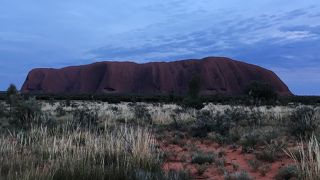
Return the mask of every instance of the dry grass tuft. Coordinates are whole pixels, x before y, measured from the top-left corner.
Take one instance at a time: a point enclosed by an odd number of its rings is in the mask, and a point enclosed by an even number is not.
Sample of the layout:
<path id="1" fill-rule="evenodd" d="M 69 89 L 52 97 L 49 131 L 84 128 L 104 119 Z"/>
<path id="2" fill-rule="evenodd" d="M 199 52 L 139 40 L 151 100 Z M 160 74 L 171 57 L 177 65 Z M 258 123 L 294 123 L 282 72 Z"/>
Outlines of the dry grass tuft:
<path id="1" fill-rule="evenodd" d="M 297 152 L 295 153 L 292 151 L 288 151 L 287 154 L 293 159 L 297 166 L 299 171 L 300 171 L 300 179 L 307 180 L 316 180 L 320 179 L 320 151 L 319 142 L 315 136 L 313 135 L 309 141 L 309 142 L 305 143 L 303 142 L 299 143 L 299 147 Z"/>
<path id="2" fill-rule="evenodd" d="M 21 131 L 12 133 L 0 136 L 0 179 L 23 179 L 27 180 L 36 179 L 128 179 L 134 179 L 143 172 L 161 172 L 160 165 L 161 164 L 160 155 L 157 151 L 154 138 L 148 130 L 138 127 L 130 127 L 122 126 L 112 131 L 106 132 L 96 132 L 85 129 L 78 129 L 74 130 L 62 129 L 49 130 L 44 127 L 34 127 L 25 132 Z"/>

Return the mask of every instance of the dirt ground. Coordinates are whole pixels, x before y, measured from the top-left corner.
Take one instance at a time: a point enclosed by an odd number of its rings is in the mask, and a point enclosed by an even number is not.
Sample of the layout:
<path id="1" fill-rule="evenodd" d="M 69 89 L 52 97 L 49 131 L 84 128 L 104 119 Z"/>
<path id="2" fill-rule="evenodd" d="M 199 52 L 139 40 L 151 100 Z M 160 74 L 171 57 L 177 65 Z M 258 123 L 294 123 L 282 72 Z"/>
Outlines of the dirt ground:
<path id="1" fill-rule="evenodd" d="M 225 172 L 231 173 L 244 171 L 248 173 L 251 177 L 257 180 L 265 180 L 274 179 L 274 177 L 277 173 L 281 167 L 294 163 L 285 155 L 273 162 L 266 162 L 260 161 L 259 169 L 254 170 L 248 161 L 252 160 L 256 160 L 255 153 L 244 153 L 241 147 L 236 145 L 226 145 L 224 146 L 207 139 L 191 138 L 182 139 L 178 142 L 174 142 L 173 137 L 171 133 L 167 133 L 166 137 L 159 141 L 161 149 L 166 153 L 167 159 L 163 165 L 163 169 L 167 171 L 173 170 L 177 171 L 180 170 L 184 170 L 189 171 L 192 176 L 196 179 L 223 180 Z M 215 163 L 206 164 L 205 168 L 201 168 L 201 165 L 191 162 L 192 154 L 200 151 L 206 153 L 210 153 L 210 152 L 221 155 L 221 158 L 224 159 L 223 165 L 218 165 Z"/>

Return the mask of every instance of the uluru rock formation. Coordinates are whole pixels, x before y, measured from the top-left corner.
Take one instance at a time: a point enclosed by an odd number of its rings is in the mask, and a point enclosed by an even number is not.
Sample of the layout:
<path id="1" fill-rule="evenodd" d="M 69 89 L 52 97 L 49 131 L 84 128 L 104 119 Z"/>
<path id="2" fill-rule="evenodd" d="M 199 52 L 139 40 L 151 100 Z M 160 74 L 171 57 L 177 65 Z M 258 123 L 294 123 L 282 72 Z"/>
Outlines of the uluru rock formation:
<path id="1" fill-rule="evenodd" d="M 196 74 L 200 77 L 201 85 L 201 94 L 225 94 L 229 95 L 242 94 L 249 83 L 253 81 L 262 81 L 268 83 L 273 86 L 280 95 L 290 95 L 291 93 L 287 86 L 283 83 L 277 75 L 271 71 L 254 65 L 221 57 L 208 57 L 199 60 L 197 59 L 184 60 L 171 62 L 154 62 L 139 64 L 132 62 L 100 62 L 87 65 L 65 67 L 61 69 L 43 68 L 34 69 L 30 71 L 21 89 L 23 93 L 123 93 L 139 93 L 154 94 L 177 93 L 182 94 L 188 92 L 188 85 L 193 75 Z"/>

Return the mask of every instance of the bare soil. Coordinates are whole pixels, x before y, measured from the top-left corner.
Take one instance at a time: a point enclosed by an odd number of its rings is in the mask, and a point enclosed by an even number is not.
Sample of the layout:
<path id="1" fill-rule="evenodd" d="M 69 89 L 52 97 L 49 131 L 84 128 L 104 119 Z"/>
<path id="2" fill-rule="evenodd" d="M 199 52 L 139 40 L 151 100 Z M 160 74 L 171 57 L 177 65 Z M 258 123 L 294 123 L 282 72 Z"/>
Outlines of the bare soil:
<path id="1" fill-rule="evenodd" d="M 260 166 L 267 166 L 269 167 L 265 175 L 258 170 L 253 170 L 249 163 L 248 164 L 249 160 L 256 160 L 255 153 L 244 153 L 241 147 L 236 145 L 220 145 L 212 141 L 212 140 L 196 138 L 191 137 L 180 139 L 179 142 L 175 141 L 173 132 L 165 132 L 166 135 L 159 140 L 160 148 L 165 152 L 167 157 L 166 161 L 163 165 L 163 169 L 167 171 L 173 170 L 175 171 L 184 170 L 189 171 L 192 176 L 196 179 L 223 180 L 224 178 L 224 172 L 234 173 L 235 172 L 245 171 L 253 178 L 259 180 L 266 180 L 273 179 L 281 167 L 294 163 L 285 155 L 278 159 L 274 162 L 262 162 Z M 203 171 L 199 170 L 200 165 L 191 162 L 192 154 L 198 151 L 201 151 L 207 153 L 212 152 L 218 154 L 222 154 L 223 159 L 225 159 L 224 167 L 222 168 L 218 166 L 215 163 L 207 164 L 207 169 Z"/>

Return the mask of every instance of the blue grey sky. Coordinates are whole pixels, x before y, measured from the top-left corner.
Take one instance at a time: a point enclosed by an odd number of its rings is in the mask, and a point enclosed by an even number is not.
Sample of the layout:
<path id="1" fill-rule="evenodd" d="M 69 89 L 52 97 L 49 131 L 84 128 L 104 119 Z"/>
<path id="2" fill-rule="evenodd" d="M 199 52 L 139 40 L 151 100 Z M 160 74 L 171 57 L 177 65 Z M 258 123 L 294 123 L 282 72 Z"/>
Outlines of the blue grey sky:
<path id="1" fill-rule="evenodd" d="M 130 60 L 138 62 L 159 61 L 165 61 L 213 56 L 224 56 L 259 65 L 275 71 L 288 86 L 293 93 L 301 95 L 320 95 L 320 0 L 248 0 L 244 1 L 236 0 L 152 0 L 93 0 L 89 1 L 79 0 L 0 0 L 0 90 L 6 89 L 11 82 L 20 87 L 25 79 L 29 70 L 38 67 L 52 67 L 57 68 L 72 65 L 76 65 L 108 60 Z"/>

